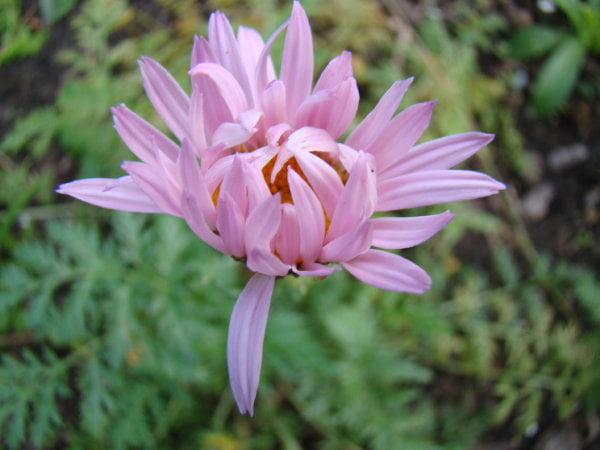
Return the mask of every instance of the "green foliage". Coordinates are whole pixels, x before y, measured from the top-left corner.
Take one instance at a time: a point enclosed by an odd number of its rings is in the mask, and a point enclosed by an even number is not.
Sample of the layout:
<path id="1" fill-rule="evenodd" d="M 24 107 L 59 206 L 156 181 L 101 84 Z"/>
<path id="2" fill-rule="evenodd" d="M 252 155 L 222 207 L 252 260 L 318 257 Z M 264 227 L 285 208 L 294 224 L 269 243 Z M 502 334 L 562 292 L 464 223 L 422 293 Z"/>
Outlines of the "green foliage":
<path id="1" fill-rule="evenodd" d="M 526 60 L 538 59 L 548 54 L 547 58 L 540 68 L 532 93 L 532 104 L 536 112 L 541 116 L 557 111 L 564 105 L 576 86 L 581 72 L 589 52 L 600 53 L 600 3 L 596 0 L 561 0 L 555 2 L 568 18 L 572 29 L 566 30 L 540 25 L 533 25 L 517 31 L 513 34 L 509 43 L 509 51 L 511 55 L 519 59 Z"/>
<path id="2" fill-rule="evenodd" d="M 38 52 L 47 39 L 48 35 L 47 30 L 41 29 L 35 29 L 31 24 L 27 23 L 21 15 L 21 2 L 17 0 L 0 0 L 0 8 L 2 12 L 0 15 L 0 66 L 12 60 L 29 56 Z"/>

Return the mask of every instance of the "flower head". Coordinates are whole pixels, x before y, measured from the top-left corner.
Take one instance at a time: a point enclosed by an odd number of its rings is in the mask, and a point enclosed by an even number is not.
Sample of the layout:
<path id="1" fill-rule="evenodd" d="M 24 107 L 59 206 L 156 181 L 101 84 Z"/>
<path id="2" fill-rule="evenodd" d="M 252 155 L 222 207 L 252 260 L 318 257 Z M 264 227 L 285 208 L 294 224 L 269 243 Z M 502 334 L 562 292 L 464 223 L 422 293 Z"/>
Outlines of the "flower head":
<path id="1" fill-rule="evenodd" d="M 112 108 L 116 131 L 140 161 L 125 161 L 121 167 L 129 174 L 117 179 L 84 179 L 61 185 L 57 191 L 102 207 L 137 212 L 166 213 L 182 217 L 202 240 L 219 251 L 243 260 L 254 274 L 238 298 L 230 322 L 227 353 L 231 388 L 241 413 L 252 413 L 259 380 L 264 333 L 275 279 L 291 273 L 302 276 L 326 276 L 343 267 L 360 280 L 386 290 L 421 293 L 430 287 L 430 277 L 419 266 L 396 254 L 385 251 L 412 247 L 430 238 L 454 217 L 449 211 L 437 215 L 414 217 L 381 216 L 372 214 L 492 195 L 503 189 L 505 185 L 479 172 L 450 169 L 490 142 L 494 136 L 478 132 L 467 132 L 415 145 L 429 123 L 435 102 L 418 103 L 394 115 L 412 79 L 395 82 L 343 143 L 339 141 L 356 115 L 359 97 L 349 51 L 331 59 L 313 87 L 313 55 L 311 31 L 306 14 L 296 0 L 289 21 L 283 24 L 266 43 L 254 29 L 240 27 L 236 35 L 224 14 L 215 11 L 210 18 L 207 37 L 195 37 L 191 58 L 191 96 L 184 92 L 167 71 L 153 59 L 141 57 L 140 66 L 144 88 L 157 112 L 175 137 L 177 143 L 123 105 Z M 273 40 L 286 28 L 279 78 L 269 55 Z"/>

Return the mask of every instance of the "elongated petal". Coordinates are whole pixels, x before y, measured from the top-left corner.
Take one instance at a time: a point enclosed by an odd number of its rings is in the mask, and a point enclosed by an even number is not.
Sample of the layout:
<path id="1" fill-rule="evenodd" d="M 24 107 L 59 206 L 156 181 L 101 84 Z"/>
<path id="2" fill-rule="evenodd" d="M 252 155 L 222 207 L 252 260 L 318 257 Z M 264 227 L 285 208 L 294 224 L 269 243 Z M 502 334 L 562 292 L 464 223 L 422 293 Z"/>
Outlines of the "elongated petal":
<path id="1" fill-rule="evenodd" d="M 257 31 L 251 28 L 240 26 L 238 30 L 237 37 L 240 53 L 247 75 L 248 80 L 254 81 L 255 77 L 256 67 L 265 45 L 263 39 Z M 266 63 L 266 75 L 269 80 L 275 79 L 275 71 L 270 57 L 268 57 Z M 254 89 L 253 93 L 255 101 L 259 98 L 255 83 L 250 82 L 250 87 Z M 254 107 L 258 104 L 254 102 Z"/>
<path id="2" fill-rule="evenodd" d="M 321 74 L 315 85 L 314 92 L 326 89 L 332 89 L 348 78 L 352 77 L 353 72 L 352 69 L 352 54 L 348 51 L 343 51 L 340 55 L 332 59 L 325 68 Z"/>
<path id="3" fill-rule="evenodd" d="M 61 184 L 56 191 L 58 193 L 68 195 L 88 203 L 105 208 L 119 210 L 134 212 L 157 213 L 165 212 L 134 182 L 130 175 L 115 179 L 107 178 L 97 178 L 83 179 Z"/>
<path id="4" fill-rule="evenodd" d="M 154 168 L 142 162 L 126 161 L 122 163 L 121 168 L 130 174 L 135 182 L 160 209 L 173 215 L 182 216 L 179 201 L 181 197 L 181 191 L 177 189 L 158 168 Z"/>
<path id="5" fill-rule="evenodd" d="M 269 53 L 275 40 L 282 31 L 287 28 L 289 21 L 287 21 L 278 27 L 265 44 L 256 64 L 255 82 L 256 86 L 256 90 L 259 95 L 271 81 L 275 79 L 274 72 L 272 69 L 272 61 Z"/>
<path id="6" fill-rule="evenodd" d="M 199 89 L 194 89 L 190 101 L 190 108 L 188 122 L 188 128 L 190 140 L 193 145 L 195 154 L 199 157 L 203 157 L 208 146 L 208 139 L 206 133 L 204 117 L 204 98 L 202 93 Z"/>
<path id="7" fill-rule="evenodd" d="M 244 217 L 246 217 L 248 212 L 246 183 L 245 185 L 244 172 L 242 158 L 239 154 L 234 154 L 233 162 L 223 179 L 220 189 L 219 201 L 225 194 L 233 200 Z"/>
<path id="8" fill-rule="evenodd" d="M 222 66 L 234 76 L 245 94 L 247 102 L 252 103 L 253 96 L 250 85 L 245 65 L 240 53 L 238 42 L 233 32 L 231 25 L 225 15 L 221 11 L 217 11 L 210 15 L 208 30 L 209 43 L 212 49 L 214 54 L 219 60 Z"/>
<path id="9" fill-rule="evenodd" d="M 454 216 L 449 210 L 440 214 L 427 216 L 405 217 L 384 217 L 371 219 L 373 226 L 373 246 L 389 249 L 401 249 L 413 247 L 427 240 L 435 234 L 450 222 Z"/>
<path id="10" fill-rule="evenodd" d="M 283 262 L 290 265 L 294 265 L 298 262 L 300 254 L 299 252 L 300 246 L 300 235 L 296 208 L 291 203 L 283 203 L 281 206 L 281 223 L 277 234 L 275 238 L 275 249 L 277 253 L 281 258 Z"/>
<path id="11" fill-rule="evenodd" d="M 233 309 L 228 332 L 227 353 L 228 367 L 231 389 L 241 414 L 248 413 L 252 416 L 254 403 L 258 386 L 262 361 L 263 344 L 267 320 L 274 284 L 275 277 L 259 274 L 255 274 L 250 280 L 240 295 Z"/>
<path id="12" fill-rule="evenodd" d="M 329 266 L 317 263 L 310 263 L 306 264 L 302 264 L 301 267 L 303 268 L 292 268 L 293 273 L 302 276 L 310 276 L 325 277 L 338 270 L 342 270 L 340 266 Z"/>
<path id="13" fill-rule="evenodd" d="M 432 170 L 408 174 L 384 181 L 378 185 L 378 196 L 377 211 L 389 211 L 471 199 L 489 196 L 497 193 L 505 188 L 503 184 L 484 174 L 478 172 L 458 170 Z"/>
<path id="14" fill-rule="evenodd" d="M 300 256 L 302 260 L 308 263 L 314 261 L 319 254 L 321 250 L 323 243 L 325 231 L 325 219 L 322 206 L 310 187 L 297 173 L 290 168 L 288 171 L 288 181 L 294 203 L 297 212 L 300 237 Z"/>
<path id="15" fill-rule="evenodd" d="M 178 139 L 182 140 L 186 135 L 187 116 L 189 111 L 189 98 L 168 71 L 158 63 L 152 59 L 147 57 L 142 57 L 139 62 L 144 87 L 146 92 L 154 107 L 168 127 Z"/>
<path id="16" fill-rule="evenodd" d="M 326 238 L 327 243 L 355 228 L 358 224 L 371 215 L 375 207 L 376 195 L 375 179 L 368 164 L 366 156 L 362 151 L 350 174 L 350 176 L 336 206 Z"/>
<path id="17" fill-rule="evenodd" d="M 379 250 L 368 250 L 368 251 L 353 259 L 342 264 L 353 276 L 364 282 L 379 288 L 392 291 L 401 292 L 421 293 L 430 288 L 431 280 L 429 276 L 424 270 L 414 263 L 398 255 Z"/>
<path id="18" fill-rule="evenodd" d="M 436 103 L 435 101 L 414 104 L 404 110 L 390 121 L 380 134 L 366 150 L 375 155 L 377 172 L 382 171 L 392 165 L 410 150 L 428 126 L 430 121 L 433 109 Z"/>
<path id="19" fill-rule="evenodd" d="M 212 50 L 207 40 L 202 36 L 194 36 L 192 52 L 191 51 L 190 68 L 191 69 L 200 63 L 206 62 L 217 63 L 217 59 Z"/>
<path id="20" fill-rule="evenodd" d="M 219 234 L 222 238 L 228 253 L 237 258 L 242 258 L 245 254 L 245 248 L 244 244 L 245 236 L 245 219 L 239 207 L 229 194 L 225 193 L 220 195 L 217 210 L 217 215 L 216 224 Z"/>
<path id="21" fill-rule="evenodd" d="M 115 128 L 124 142 L 135 155 L 143 161 L 149 163 L 155 162 L 156 158 L 155 152 L 157 148 L 164 152 L 173 162 L 177 157 L 179 150 L 176 144 L 159 130 L 132 111 L 123 104 L 120 105 L 110 109 L 113 115 Z"/>
<path id="22" fill-rule="evenodd" d="M 313 152 L 338 153 L 337 144 L 335 141 L 325 130 L 314 127 L 304 127 L 291 134 L 286 142 L 286 147 L 296 155 L 299 152 Z"/>
<path id="23" fill-rule="evenodd" d="M 219 235 L 215 234 L 207 222 L 206 217 L 198 204 L 198 198 L 193 196 L 188 192 L 184 190 L 182 197 L 182 209 L 183 215 L 188 225 L 195 234 L 206 243 L 222 253 L 228 253 L 227 248 Z"/>
<path id="24" fill-rule="evenodd" d="M 177 164 L 178 175 L 182 188 L 193 198 L 199 209 L 204 219 L 213 230 L 216 225 L 216 210 L 207 186 L 204 176 L 201 171 L 196 158 L 187 140 L 184 140 L 179 158 Z"/>
<path id="25" fill-rule="evenodd" d="M 265 124 L 266 128 L 283 123 L 287 120 L 286 103 L 286 92 L 284 84 L 281 80 L 276 80 L 271 83 L 268 86 L 261 94 L 261 102 L 264 114 Z"/>
<path id="26" fill-rule="evenodd" d="M 425 170 L 431 170 L 448 169 L 467 159 L 494 139 L 494 135 L 478 132 L 468 132 L 459 134 L 448 136 L 423 143 L 416 146 L 406 153 L 391 166 L 380 174 L 380 179 L 385 179 L 395 177 L 404 174 Z"/>
<path id="27" fill-rule="evenodd" d="M 324 262 L 341 262 L 350 260 L 363 253 L 369 249 L 373 239 L 372 226 L 369 220 L 365 220 L 360 225 L 333 240 L 323 247 L 319 257 L 319 261 Z"/>
<path id="28" fill-rule="evenodd" d="M 272 241 L 276 234 L 281 220 L 281 203 L 280 194 L 278 193 L 270 197 L 260 204 L 252 211 L 248 217 L 246 224 L 245 240 L 246 250 L 248 251 L 254 248 L 262 248 L 270 251 Z"/>
<path id="29" fill-rule="evenodd" d="M 313 54 L 312 37 L 309 23 L 305 12 L 298 1 L 294 1 L 292 12 L 284 44 L 280 77 L 286 86 L 288 116 L 292 121 L 296 110 L 301 103 L 309 94 L 311 89 L 313 74 Z"/>
<path id="30" fill-rule="evenodd" d="M 405 80 L 395 82 L 379 101 L 376 106 L 355 129 L 350 135 L 345 143 L 356 150 L 365 150 L 381 132 L 387 124 L 397 109 L 406 91 L 412 82 L 414 78 L 409 78 Z"/>

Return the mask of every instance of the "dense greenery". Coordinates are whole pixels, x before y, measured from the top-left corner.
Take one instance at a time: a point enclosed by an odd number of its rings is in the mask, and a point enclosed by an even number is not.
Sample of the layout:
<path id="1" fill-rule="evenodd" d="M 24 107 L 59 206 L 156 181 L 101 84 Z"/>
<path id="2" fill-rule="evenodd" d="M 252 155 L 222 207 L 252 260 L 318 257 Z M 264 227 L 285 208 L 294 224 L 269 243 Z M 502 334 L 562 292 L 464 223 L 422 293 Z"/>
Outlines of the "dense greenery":
<path id="1" fill-rule="evenodd" d="M 427 244 L 405 253 L 433 274 L 433 289 L 421 296 L 385 292 L 359 283 L 341 271 L 324 280 L 289 277 L 277 285 L 266 337 L 262 379 L 254 419 L 238 415 L 228 389 L 225 361 L 225 342 L 230 311 L 248 275 L 242 265 L 209 249 L 177 218 L 106 211 L 53 195 L 55 185 L 78 177 L 118 175 L 120 161 L 132 157 L 113 130 L 108 107 L 122 102 L 159 124 L 143 94 L 135 60 L 142 54 L 153 56 L 185 84 L 192 34 L 205 32 L 207 13 L 220 7 L 234 23 L 254 26 L 267 35 L 289 14 L 290 3 L 271 0 L 226 1 L 155 0 L 146 11 L 123 0 L 41 1 L 26 12 L 18 1 L 2 0 L 0 70 L 36 56 L 56 33 L 68 34 L 73 44 L 54 51 L 55 69 L 63 72 L 53 103 L 30 106 L 26 115 L 3 112 L 8 130 L 0 143 L 0 447 L 97 449 L 162 448 L 267 449 L 271 448 L 386 449 L 463 449 L 493 437 L 506 442 L 548 423 L 559 427 L 577 415 L 592 416 L 600 405 L 600 317 L 598 269 L 582 261 L 568 261 L 532 243 L 513 188 L 492 201 L 448 206 L 458 215 L 448 228 Z M 417 76 L 404 104 L 436 97 L 440 101 L 427 137 L 478 129 L 498 133 L 498 139 L 471 164 L 509 183 L 530 176 L 532 162 L 516 124 L 515 104 L 510 102 L 515 58 L 544 55 L 547 50 L 521 49 L 526 31 L 519 31 L 487 2 L 450 1 L 444 14 L 430 1 L 417 18 L 398 7 L 402 2 L 304 0 L 315 34 L 317 68 L 345 48 L 352 50 L 365 113 L 394 79 Z M 560 1 L 569 17 L 559 39 L 586 44 L 581 61 L 597 50 L 567 8 L 576 3 L 597 18 L 597 2 Z M 569 100 L 576 82 L 550 107 L 539 104 L 544 75 L 542 70 L 532 91 L 534 109 L 547 114 Z M 509 62 L 497 74 L 486 74 L 481 65 L 481 54 Z M 599 244 L 583 229 L 572 244 L 584 250 Z M 580 94 L 593 99 L 599 88 L 584 79 Z M 40 16 L 38 27 L 31 26 L 31 14 Z"/>

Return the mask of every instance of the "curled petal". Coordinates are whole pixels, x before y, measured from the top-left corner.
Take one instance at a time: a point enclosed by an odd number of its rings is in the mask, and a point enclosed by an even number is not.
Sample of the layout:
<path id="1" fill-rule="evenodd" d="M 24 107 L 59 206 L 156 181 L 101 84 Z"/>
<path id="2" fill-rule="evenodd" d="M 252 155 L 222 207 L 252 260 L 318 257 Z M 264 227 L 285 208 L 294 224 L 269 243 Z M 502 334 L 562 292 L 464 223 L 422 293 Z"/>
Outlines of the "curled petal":
<path id="1" fill-rule="evenodd" d="M 413 172 L 428 170 L 448 169 L 458 164 L 471 156 L 493 140 L 494 135 L 480 132 L 468 132 L 444 137 L 419 144 L 403 155 L 392 166 L 388 168 L 380 174 L 380 179 L 386 179 Z"/>
<path id="2" fill-rule="evenodd" d="M 397 109 L 406 91 L 414 79 L 412 77 L 405 80 L 395 82 L 379 101 L 376 106 L 355 129 L 350 135 L 345 143 L 351 147 L 358 150 L 364 150 L 369 147 L 375 138 L 380 134 L 391 118 Z"/>
<path id="3" fill-rule="evenodd" d="M 154 107 L 169 128 L 179 140 L 181 140 L 187 135 L 185 127 L 189 110 L 189 98 L 168 71 L 158 63 L 152 59 L 147 57 L 142 57 L 139 62 L 144 87 L 146 92 Z"/>
<path id="4" fill-rule="evenodd" d="M 105 208 L 119 210 L 134 212 L 157 213 L 164 212 L 134 181 L 130 176 L 125 176 L 116 179 L 106 178 L 97 178 L 83 179 L 61 184 L 56 191 L 58 193 L 68 195 L 88 203 Z"/>
<path id="5" fill-rule="evenodd" d="M 233 309 L 229 327 L 227 345 L 227 355 L 230 386 L 241 414 L 247 413 L 252 416 L 254 403 L 258 386 L 262 361 L 263 344 L 267 320 L 274 284 L 275 277 L 259 274 L 255 274 L 250 280 L 240 295 Z"/>
<path id="6" fill-rule="evenodd" d="M 290 21 L 286 35 L 282 57 L 282 61 L 280 79 L 283 81 L 286 88 L 287 106 L 288 117 L 293 120 L 297 108 L 309 94 L 311 89 L 313 74 L 313 51 L 311 29 L 305 12 L 298 1 L 294 1 Z"/>
<path id="7" fill-rule="evenodd" d="M 484 174 L 478 172 L 459 170 L 432 170 L 413 173 L 386 180 L 378 184 L 378 196 L 377 211 L 389 211 L 437 204 L 479 198 L 495 194 L 504 189 L 505 185 Z"/>
<path id="8" fill-rule="evenodd" d="M 385 217 L 370 219 L 373 226 L 373 246 L 389 249 L 401 249 L 413 247 L 427 240 L 439 231 L 451 221 L 454 216 L 449 210 L 440 214 L 427 216 L 407 217 Z"/>
<path id="9" fill-rule="evenodd" d="M 123 104 L 110 109 L 114 120 L 115 128 L 124 142 L 135 155 L 143 161 L 152 164 L 156 159 L 156 150 L 157 148 L 164 152 L 173 162 L 177 157 L 179 150 L 176 144 L 159 130 L 132 111 Z"/>
<path id="10" fill-rule="evenodd" d="M 368 250 L 368 251 L 353 259 L 342 264 L 353 276 L 364 282 L 385 290 L 400 292 L 422 293 L 428 289 L 431 284 L 431 280 L 429 276 L 424 270 L 414 263 L 398 255 L 379 250 Z"/>

